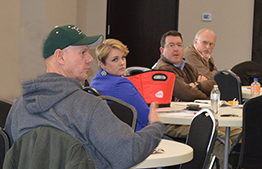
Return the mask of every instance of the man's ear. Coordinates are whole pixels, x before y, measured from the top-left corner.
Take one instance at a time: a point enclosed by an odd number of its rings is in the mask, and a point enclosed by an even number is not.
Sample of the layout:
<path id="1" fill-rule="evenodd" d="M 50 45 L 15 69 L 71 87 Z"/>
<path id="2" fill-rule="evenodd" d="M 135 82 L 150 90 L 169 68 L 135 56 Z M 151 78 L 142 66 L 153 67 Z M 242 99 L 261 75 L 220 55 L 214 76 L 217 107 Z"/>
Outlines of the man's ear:
<path id="1" fill-rule="evenodd" d="M 161 54 L 162 56 L 164 48 L 162 47 L 159 48 Z"/>
<path id="2" fill-rule="evenodd" d="M 105 64 L 103 62 L 99 61 L 99 64 L 102 69 L 105 69 Z"/>
<path id="3" fill-rule="evenodd" d="M 58 63 L 60 64 L 64 64 L 65 62 L 65 57 L 64 59 L 65 54 L 64 56 L 64 51 L 63 51 L 60 49 L 56 49 L 54 53 L 55 58 Z"/>
<path id="4" fill-rule="evenodd" d="M 193 42 L 195 45 L 197 43 L 197 39 L 194 39 Z"/>

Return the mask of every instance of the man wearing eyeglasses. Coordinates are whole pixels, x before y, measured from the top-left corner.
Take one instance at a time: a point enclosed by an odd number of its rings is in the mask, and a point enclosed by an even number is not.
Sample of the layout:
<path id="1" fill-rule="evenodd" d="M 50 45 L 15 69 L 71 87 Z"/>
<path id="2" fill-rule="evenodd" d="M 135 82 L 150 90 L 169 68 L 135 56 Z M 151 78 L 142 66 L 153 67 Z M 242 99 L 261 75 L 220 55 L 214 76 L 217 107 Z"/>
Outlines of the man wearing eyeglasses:
<path id="1" fill-rule="evenodd" d="M 203 28 L 196 33 L 195 38 L 192 45 L 186 48 L 184 52 L 184 57 L 187 63 L 188 63 L 196 68 L 199 72 L 200 73 L 209 79 L 213 79 L 213 75 L 217 72 L 217 69 L 214 63 L 214 61 L 211 55 L 213 49 L 215 45 L 216 40 L 216 36 L 214 32 L 212 30 L 205 28 Z"/>
<path id="2" fill-rule="evenodd" d="M 154 69 L 158 69 L 171 71 L 175 73 L 176 75 L 175 83 L 173 93 L 173 101 L 193 101 L 196 99 L 209 99 L 209 96 L 214 84 L 216 84 L 214 80 L 209 80 L 204 76 L 199 73 L 196 68 L 187 63 L 187 61 L 183 60 L 183 43 L 182 36 L 178 31 L 170 30 L 163 35 L 160 42 L 161 47 L 160 48 L 161 55 Z"/>
<path id="3" fill-rule="evenodd" d="M 209 99 L 209 96 L 214 84 L 217 84 L 214 80 L 205 78 L 207 77 L 201 75 L 196 68 L 189 64 L 187 60 L 183 60 L 184 53 L 183 48 L 183 41 L 181 33 L 171 30 L 162 35 L 160 42 L 161 48 L 160 46 L 161 57 L 155 65 L 153 69 L 173 71 L 176 75 L 175 82 L 173 93 L 173 101 L 193 101 L 196 99 Z M 186 138 L 189 131 L 189 126 L 182 125 L 168 124 L 165 134 L 171 137 L 176 138 Z M 217 139 L 213 152 L 218 158 L 221 164 L 223 164 L 224 145 Z M 238 127 L 231 130 L 230 138 L 232 142 L 235 140 L 241 131 Z M 219 128 L 218 134 L 221 138 L 225 138 L 225 128 Z M 208 40 L 208 46 L 214 46 L 215 41 Z M 209 53 L 205 51 L 205 53 L 209 56 L 211 52 Z"/>

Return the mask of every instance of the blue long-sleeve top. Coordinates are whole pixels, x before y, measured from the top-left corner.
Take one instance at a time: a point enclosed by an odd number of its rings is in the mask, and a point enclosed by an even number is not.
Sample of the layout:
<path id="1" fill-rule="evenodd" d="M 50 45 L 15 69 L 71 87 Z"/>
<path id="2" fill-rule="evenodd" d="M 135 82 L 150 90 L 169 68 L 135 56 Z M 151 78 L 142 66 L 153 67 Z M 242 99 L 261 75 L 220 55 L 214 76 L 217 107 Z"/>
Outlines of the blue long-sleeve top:
<path id="1" fill-rule="evenodd" d="M 136 127 L 136 131 L 140 130 L 148 124 L 148 120 L 149 108 L 144 99 L 136 88 L 132 83 L 131 81 L 124 77 L 112 75 L 108 73 L 104 70 L 101 67 L 100 70 L 93 79 L 90 85 L 91 86 L 97 89 L 101 94 L 111 96 L 117 98 L 130 104 L 135 107 L 136 111 L 137 109 L 138 118 Z"/>

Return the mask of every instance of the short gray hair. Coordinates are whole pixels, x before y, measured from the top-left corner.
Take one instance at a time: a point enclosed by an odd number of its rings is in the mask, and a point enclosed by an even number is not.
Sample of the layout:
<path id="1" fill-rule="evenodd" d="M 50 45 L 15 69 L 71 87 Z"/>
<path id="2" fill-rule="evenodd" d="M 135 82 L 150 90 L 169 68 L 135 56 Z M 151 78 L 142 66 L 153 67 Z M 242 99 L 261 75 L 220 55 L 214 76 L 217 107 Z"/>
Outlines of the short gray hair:
<path id="1" fill-rule="evenodd" d="M 200 30 L 196 33 L 195 38 L 196 39 L 198 39 L 199 35 L 206 31 L 208 31 L 215 36 L 216 39 L 216 36 L 213 30 L 207 29 L 208 28 L 204 28 Z"/>

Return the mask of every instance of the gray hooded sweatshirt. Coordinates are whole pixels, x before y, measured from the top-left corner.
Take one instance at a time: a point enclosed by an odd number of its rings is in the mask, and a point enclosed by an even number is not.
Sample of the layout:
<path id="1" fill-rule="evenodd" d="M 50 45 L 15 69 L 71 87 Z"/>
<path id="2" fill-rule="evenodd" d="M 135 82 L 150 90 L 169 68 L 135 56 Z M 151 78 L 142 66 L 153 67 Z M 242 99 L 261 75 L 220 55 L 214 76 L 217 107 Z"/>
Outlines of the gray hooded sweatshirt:
<path id="1" fill-rule="evenodd" d="M 99 98 L 83 91 L 81 86 L 76 80 L 54 73 L 47 73 L 36 78 L 37 79 L 22 82 L 23 94 L 12 106 L 6 121 L 5 129 L 10 137 L 12 144 L 21 136 L 31 130 L 41 126 L 49 126 L 57 128 L 69 134 L 79 141 L 88 151 L 95 163 L 97 169 L 103 169 L 112 168 L 121 169 L 129 168 L 144 160 L 154 149 L 158 144 L 165 131 L 165 126 L 160 122 L 155 122 L 139 131 L 134 133 L 131 127 L 119 120 L 111 111 L 105 102 Z"/>

